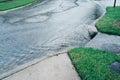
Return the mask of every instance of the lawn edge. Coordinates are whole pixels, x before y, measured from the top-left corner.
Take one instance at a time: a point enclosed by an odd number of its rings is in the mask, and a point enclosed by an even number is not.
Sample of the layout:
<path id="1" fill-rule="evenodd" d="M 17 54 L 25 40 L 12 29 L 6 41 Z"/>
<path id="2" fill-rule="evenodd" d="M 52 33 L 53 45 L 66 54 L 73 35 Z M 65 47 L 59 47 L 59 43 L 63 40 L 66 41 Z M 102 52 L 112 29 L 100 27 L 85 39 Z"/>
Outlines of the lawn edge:
<path id="1" fill-rule="evenodd" d="M 72 65 L 74 66 L 75 70 L 80 78 L 82 79 L 80 80 L 83 80 L 81 74 L 80 75 L 77 69 L 77 68 L 73 62 L 73 61 L 70 55 L 69 51 L 68 50 L 67 54 L 70 60 Z"/>

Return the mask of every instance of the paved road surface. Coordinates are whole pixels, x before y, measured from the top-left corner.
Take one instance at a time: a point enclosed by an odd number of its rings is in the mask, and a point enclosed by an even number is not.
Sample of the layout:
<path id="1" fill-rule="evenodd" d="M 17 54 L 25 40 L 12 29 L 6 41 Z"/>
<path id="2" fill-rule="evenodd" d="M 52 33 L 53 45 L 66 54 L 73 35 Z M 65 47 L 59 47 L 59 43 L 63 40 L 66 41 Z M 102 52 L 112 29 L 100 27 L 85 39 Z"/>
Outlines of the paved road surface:
<path id="1" fill-rule="evenodd" d="M 18 66 L 37 58 L 41 58 L 48 55 L 48 53 L 51 53 L 62 50 L 69 47 L 80 46 L 81 46 L 87 43 L 90 39 L 89 33 L 87 29 L 82 25 L 87 24 L 91 24 L 98 16 L 97 11 L 98 13 L 98 5 L 92 2 L 85 0 L 44 0 L 43 2 L 39 2 L 19 9 L 6 12 L 0 12 L 0 74 L 4 73 L 17 67 Z"/>

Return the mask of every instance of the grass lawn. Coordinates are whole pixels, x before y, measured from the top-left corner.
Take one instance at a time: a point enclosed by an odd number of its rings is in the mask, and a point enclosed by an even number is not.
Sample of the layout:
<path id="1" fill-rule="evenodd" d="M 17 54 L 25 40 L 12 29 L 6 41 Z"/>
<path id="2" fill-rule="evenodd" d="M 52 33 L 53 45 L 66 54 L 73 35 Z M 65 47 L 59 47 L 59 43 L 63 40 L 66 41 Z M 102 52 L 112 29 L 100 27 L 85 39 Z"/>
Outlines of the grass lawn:
<path id="1" fill-rule="evenodd" d="M 114 8 L 112 7 L 107 7 L 106 11 L 107 11 L 105 15 L 96 23 L 96 26 L 100 32 L 111 34 L 118 35 L 120 35 L 120 6 L 118 6 Z"/>
<path id="2" fill-rule="evenodd" d="M 8 0 L 0 0 L 0 2 L 6 1 Z"/>
<path id="3" fill-rule="evenodd" d="M 73 50 L 69 51 L 69 55 L 71 59 L 79 74 L 82 79 L 83 80 L 120 80 L 120 74 L 110 69 L 109 70 L 109 66 L 113 61 L 118 60 L 120 60 L 120 56 L 117 55 L 109 52 L 99 50 L 90 48 L 74 48 L 76 49 L 71 49 Z"/>
<path id="4" fill-rule="evenodd" d="M 27 4 L 33 3 L 34 2 L 38 0 L 11 0 L 13 1 L 0 3 L 0 11 L 11 9 L 15 8 L 26 5 Z M 6 1 L 4 0 L 0 0 L 0 2 L 2 1 Z"/>

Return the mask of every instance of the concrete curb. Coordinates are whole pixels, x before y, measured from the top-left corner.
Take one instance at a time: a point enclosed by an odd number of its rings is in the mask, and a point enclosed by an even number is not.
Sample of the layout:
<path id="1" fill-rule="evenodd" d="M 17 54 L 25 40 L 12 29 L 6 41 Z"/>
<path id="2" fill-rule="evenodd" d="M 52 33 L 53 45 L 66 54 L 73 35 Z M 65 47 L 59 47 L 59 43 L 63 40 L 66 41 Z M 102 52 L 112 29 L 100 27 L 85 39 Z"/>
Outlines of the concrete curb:
<path id="1" fill-rule="evenodd" d="M 35 60 L 29 62 L 17 67 L 17 68 L 14 69 L 1 75 L 0 76 L 0 80 L 1 80 L 10 76 L 14 74 L 23 70 L 36 64 L 42 61 L 55 56 L 61 54 L 65 54 L 66 52 L 62 53 L 61 53 L 50 55 L 48 55 L 39 59 L 35 59 Z"/>
<path id="2" fill-rule="evenodd" d="M 41 58 L 35 59 L 34 60 L 19 66 L 12 70 L 8 72 L 4 73 L 0 75 L 0 80 L 1 80 L 10 76 L 21 71 L 26 69 L 27 68 L 32 66 L 40 62 L 52 57 L 62 54 L 67 54 L 67 52 L 68 50 L 73 48 L 74 47 L 70 47 L 68 48 L 67 48 L 63 50 L 56 52 L 52 52 L 49 54 Z"/>
<path id="3" fill-rule="evenodd" d="M 38 80 L 36 79 L 41 80 L 81 80 L 81 79 L 78 74 L 77 74 L 75 69 L 71 62 L 67 53 L 61 53 L 63 54 L 59 54 L 52 57 L 47 58 L 47 59 L 36 64 L 31 66 L 32 67 L 29 67 L 17 73 L 3 79 L 1 80 L 19 80 L 23 79 L 28 80 Z M 46 77 L 47 76 L 49 77 Z"/>
<path id="4" fill-rule="evenodd" d="M 99 8 L 103 10 L 99 12 L 101 12 L 101 16 L 97 19 L 94 21 L 92 25 L 94 25 L 95 27 L 96 22 L 104 16 L 106 12 L 106 8 L 104 8 L 100 3 L 94 2 L 100 6 L 101 7 Z"/>

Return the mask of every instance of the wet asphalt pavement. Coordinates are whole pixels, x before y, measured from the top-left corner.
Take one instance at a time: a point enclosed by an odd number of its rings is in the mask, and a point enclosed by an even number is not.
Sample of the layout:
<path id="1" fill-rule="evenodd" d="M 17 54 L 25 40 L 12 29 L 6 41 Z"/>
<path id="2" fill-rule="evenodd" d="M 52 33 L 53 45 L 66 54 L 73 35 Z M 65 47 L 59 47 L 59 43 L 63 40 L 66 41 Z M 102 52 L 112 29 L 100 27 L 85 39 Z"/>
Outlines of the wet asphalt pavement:
<path id="1" fill-rule="evenodd" d="M 85 25 L 90 25 L 97 18 L 97 7 L 98 5 L 90 1 L 84 0 L 45 0 L 42 2 L 38 2 L 28 6 L 18 9 L 6 12 L 0 12 L 0 74 L 4 73 L 13 69 L 20 65 L 21 65 L 30 61 L 37 58 L 41 58 L 48 55 L 50 53 L 54 53 L 54 52 L 62 50 L 66 48 L 80 46 L 84 46 L 90 39 L 89 33 L 87 29 L 82 26 Z"/>

